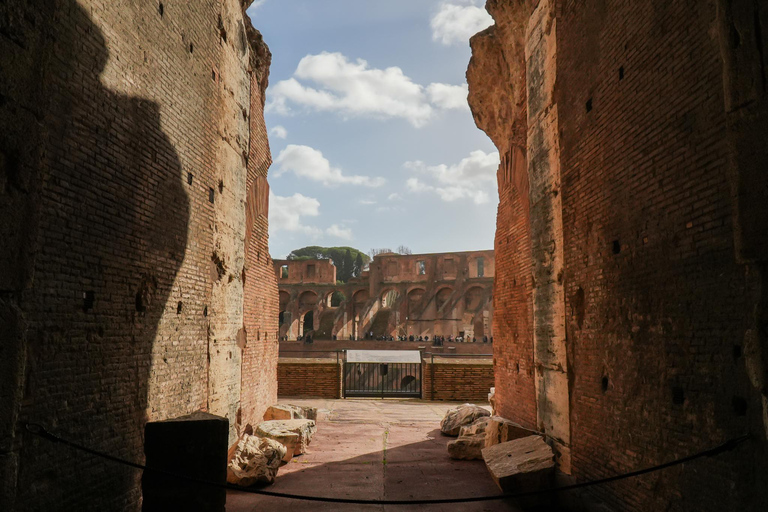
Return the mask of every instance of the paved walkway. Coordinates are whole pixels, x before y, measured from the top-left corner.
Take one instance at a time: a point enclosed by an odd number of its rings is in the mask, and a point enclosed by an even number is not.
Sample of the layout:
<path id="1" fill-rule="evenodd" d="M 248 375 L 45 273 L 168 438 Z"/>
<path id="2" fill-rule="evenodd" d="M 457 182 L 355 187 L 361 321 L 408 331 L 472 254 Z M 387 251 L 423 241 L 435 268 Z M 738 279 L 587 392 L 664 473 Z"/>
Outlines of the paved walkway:
<path id="1" fill-rule="evenodd" d="M 312 406 L 319 408 L 318 429 L 307 453 L 293 459 L 279 470 L 275 484 L 266 488 L 271 491 L 310 495 L 347 498 L 404 500 L 494 495 L 501 493 L 490 477 L 482 461 L 454 461 L 447 456 L 446 443 L 451 439 L 440 434 L 439 423 L 447 409 L 456 405 L 452 403 L 393 399 L 383 400 L 365 399 L 319 400 L 283 400 L 287 403 Z M 500 500 L 465 504 L 418 506 L 379 506 L 345 505 L 281 499 L 233 491 L 228 493 L 227 512 L 301 510 L 322 511 L 436 511 L 440 510 L 480 512 L 517 511 L 513 506 Z"/>

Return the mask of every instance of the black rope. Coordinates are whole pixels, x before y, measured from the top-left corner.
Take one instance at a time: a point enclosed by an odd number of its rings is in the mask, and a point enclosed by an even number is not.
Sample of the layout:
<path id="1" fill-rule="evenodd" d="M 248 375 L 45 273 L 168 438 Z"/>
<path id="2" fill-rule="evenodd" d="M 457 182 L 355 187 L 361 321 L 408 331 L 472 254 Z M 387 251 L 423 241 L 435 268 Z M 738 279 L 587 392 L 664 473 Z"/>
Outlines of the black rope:
<path id="1" fill-rule="evenodd" d="M 646 474 L 689 462 L 704 457 L 713 457 L 725 452 L 734 450 L 736 447 L 750 438 L 749 434 L 736 437 L 710 449 L 665 463 L 647 468 L 600 479 L 570 485 L 539 490 L 508 494 L 461 498 L 402 500 L 371 500 L 298 495 L 250 488 L 242 488 L 229 484 L 222 484 L 145 466 L 94 450 L 50 433 L 41 425 L 34 423 L 26 423 L 25 427 L 28 432 L 53 442 L 64 444 L 73 448 L 120 464 L 190 482 L 223 489 L 281 498 L 320 502 L 351 504 L 394 505 L 418 505 L 464 503 L 527 497 L 555 492 L 560 492 L 609 483 Z"/>

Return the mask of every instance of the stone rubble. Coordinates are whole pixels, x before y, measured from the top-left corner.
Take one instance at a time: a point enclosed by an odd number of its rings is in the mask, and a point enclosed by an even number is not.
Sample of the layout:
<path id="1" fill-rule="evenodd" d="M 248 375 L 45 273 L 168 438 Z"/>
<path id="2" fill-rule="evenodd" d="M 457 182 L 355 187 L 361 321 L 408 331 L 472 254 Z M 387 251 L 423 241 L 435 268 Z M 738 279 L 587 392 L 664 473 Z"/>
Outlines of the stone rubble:
<path id="1" fill-rule="evenodd" d="M 441 422 L 441 432 L 446 435 L 453 436 L 458 436 L 462 426 L 471 424 L 479 418 L 490 415 L 489 411 L 481 407 L 471 404 L 464 404 L 448 411 Z"/>
<path id="2" fill-rule="evenodd" d="M 227 468 L 227 482 L 239 486 L 248 487 L 258 483 L 273 483 L 278 470 L 287 451 L 286 447 L 280 443 L 272 439 L 244 434 L 238 442 Z"/>
<path id="3" fill-rule="evenodd" d="M 290 404 L 277 404 L 269 407 L 264 415 L 264 421 L 277 420 L 309 419 L 316 421 L 317 419 L 317 409 L 313 407 L 292 405 Z"/>
<path id="4" fill-rule="evenodd" d="M 553 450 L 544 442 L 541 436 L 534 435 L 487 447 L 482 450 L 482 456 L 493 479 L 502 491 L 506 493 L 544 489 L 551 485 L 555 466 Z"/>
<path id="5" fill-rule="evenodd" d="M 537 434 L 534 431 L 527 429 L 512 421 L 499 416 L 491 416 L 488 421 L 487 425 L 485 429 L 486 435 L 485 447 L 489 447 L 498 444 Z"/>
<path id="6" fill-rule="evenodd" d="M 471 424 L 460 427 L 459 437 L 455 440 L 450 441 L 447 445 L 449 457 L 453 459 L 464 460 L 477 460 L 482 459 L 481 450 L 485 447 L 486 429 L 489 419 L 488 415 L 477 419 Z"/>
<path id="7" fill-rule="evenodd" d="M 313 435 L 316 431 L 315 421 L 307 419 L 295 419 L 291 420 L 272 420 L 263 422 L 258 425 L 254 434 L 274 440 L 285 446 L 287 450 L 282 460 L 287 463 L 295 455 L 299 455 L 305 453 Z"/>

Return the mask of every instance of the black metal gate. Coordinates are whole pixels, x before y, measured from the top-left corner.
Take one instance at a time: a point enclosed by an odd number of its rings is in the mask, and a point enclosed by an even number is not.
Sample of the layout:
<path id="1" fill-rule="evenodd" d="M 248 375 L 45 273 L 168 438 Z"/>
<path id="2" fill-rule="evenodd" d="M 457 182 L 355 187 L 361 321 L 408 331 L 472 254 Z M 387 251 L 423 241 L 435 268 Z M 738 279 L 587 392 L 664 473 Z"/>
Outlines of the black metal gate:
<path id="1" fill-rule="evenodd" d="M 422 367 L 421 363 L 381 363 L 359 362 L 344 362 L 344 370 L 343 387 L 344 397 L 421 397 Z"/>

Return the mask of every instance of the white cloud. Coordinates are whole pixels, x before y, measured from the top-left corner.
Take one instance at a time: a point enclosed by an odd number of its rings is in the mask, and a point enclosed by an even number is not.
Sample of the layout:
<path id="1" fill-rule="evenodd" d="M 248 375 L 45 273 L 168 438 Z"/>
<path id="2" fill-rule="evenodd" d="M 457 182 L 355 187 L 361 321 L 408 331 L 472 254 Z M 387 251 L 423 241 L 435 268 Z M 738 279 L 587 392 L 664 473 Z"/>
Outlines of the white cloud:
<path id="1" fill-rule="evenodd" d="M 329 228 L 326 229 L 326 234 L 339 238 L 347 240 L 353 240 L 352 230 L 349 228 L 345 228 L 340 226 L 336 224 L 332 224 Z"/>
<path id="2" fill-rule="evenodd" d="M 399 118 L 407 120 L 415 127 L 424 126 L 434 115 L 436 109 L 466 109 L 466 86 L 434 83 L 426 87 L 414 82 L 398 67 L 389 67 L 384 69 L 370 68 L 365 60 L 359 59 L 353 62 L 341 53 L 322 52 L 316 55 L 308 55 L 301 59 L 292 77 L 277 83 L 268 90 L 269 99 L 266 110 L 285 115 L 292 114 L 291 106 L 322 112 L 334 112 L 346 117 L 365 117 L 381 119 Z M 465 94 L 463 101 L 456 101 L 461 94 Z"/>
<path id="3" fill-rule="evenodd" d="M 499 163 L 499 157 L 498 152 L 487 153 L 477 150 L 470 153 L 469 157 L 462 159 L 459 163 L 451 165 L 441 164 L 433 166 L 428 166 L 420 161 L 409 161 L 404 164 L 405 168 L 425 177 L 431 183 L 426 183 L 415 176 L 406 180 L 406 190 L 412 193 L 436 193 L 443 201 L 450 202 L 462 199 L 470 199 L 477 204 L 487 203 L 490 198 L 490 192 L 495 191 L 496 181 L 496 173 Z"/>
<path id="4" fill-rule="evenodd" d="M 278 169 L 275 176 L 279 176 L 287 172 L 292 172 L 299 177 L 303 177 L 329 185 L 348 184 L 372 187 L 379 187 L 387 181 L 380 177 L 372 178 L 367 176 L 353 175 L 344 175 L 340 169 L 332 167 L 329 162 L 320 151 L 308 146 L 290 144 L 283 149 L 275 160 Z"/>
<path id="5" fill-rule="evenodd" d="M 373 205 L 377 203 L 377 201 L 375 200 L 365 199 L 361 199 L 357 202 L 362 205 Z"/>
<path id="6" fill-rule="evenodd" d="M 401 195 L 398 193 L 392 193 L 388 196 L 388 200 L 391 201 L 399 201 L 403 199 Z"/>
<path id="7" fill-rule="evenodd" d="M 452 0 L 442 2 L 437 13 L 431 19 L 432 36 L 434 41 L 440 41 L 443 45 L 462 44 L 468 44 L 470 37 L 486 28 L 494 23 L 493 18 L 483 9 L 477 6 L 475 0 L 465 1 Z"/>
<path id="8" fill-rule="evenodd" d="M 427 92 L 432 103 L 441 108 L 446 109 L 460 109 L 469 111 L 469 107 L 467 99 L 468 93 L 468 84 L 458 85 L 459 86 L 437 83 L 432 83 L 427 88 Z"/>
<path id="9" fill-rule="evenodd" d="M 270 130 L 270 134 L 274 135 L 277 138 L 282 139 L 286 139 L 288 133 L 285 127 L 281 126 L 282 125 L 277 125 Z"/>
<path id="10" fill-rule="evenodd" d="M 318 228 L 302 224 L 302 217 L 318 217 L 320 204 L 317 199 L 309 197 L 296 193 L 292 196 L 284 197 L 276 195 L 270 191 L 269 198 L 269 229 L 270 235 L 282 230 L 285 231 L 303 233 L 312 236 L 319 236 L 321 232 Z"/>
<path id="11" fill-rule="evenodd" d="M 246 12 L 252 19 L 255 15 L 255 11 L 264 4 L 268 0 L 256 0 L 251 3 L 249 7 L 247 8 Z"/>

